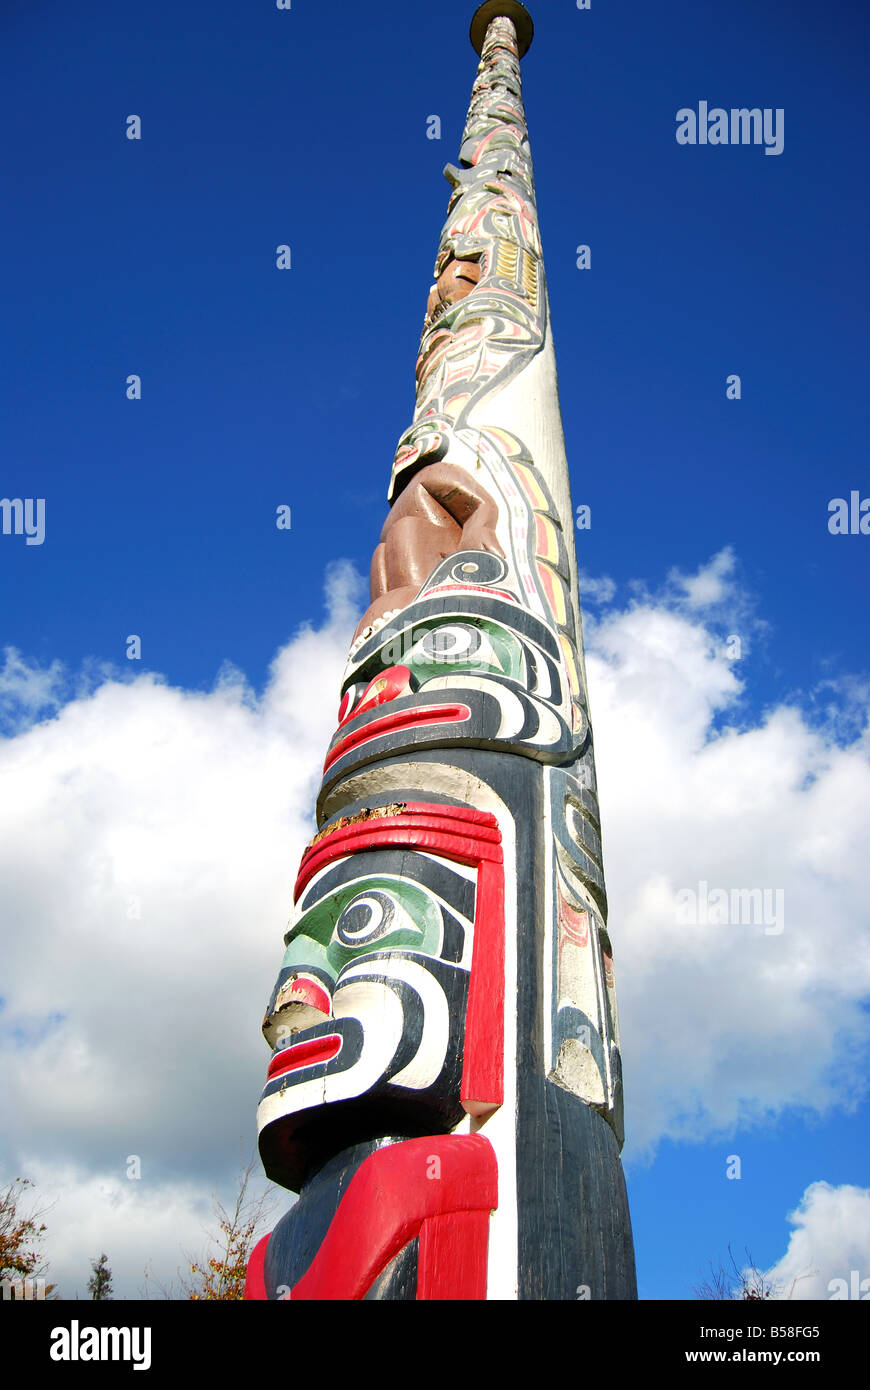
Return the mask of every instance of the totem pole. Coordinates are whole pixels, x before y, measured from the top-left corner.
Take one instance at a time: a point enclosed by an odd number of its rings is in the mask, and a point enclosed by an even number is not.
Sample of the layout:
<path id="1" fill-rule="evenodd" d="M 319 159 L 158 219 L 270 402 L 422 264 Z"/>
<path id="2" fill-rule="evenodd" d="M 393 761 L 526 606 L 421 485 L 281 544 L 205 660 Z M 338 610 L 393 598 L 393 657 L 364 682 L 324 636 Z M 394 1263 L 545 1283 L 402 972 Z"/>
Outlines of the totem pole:
<path id="1" fill-rule="evenodd" d="M 518 0 L 486 0 L 472 19 L 471 41 L 481 57 L 457 164 L 445 170 L 451 192 L 418 354 L 416 414 L 397 448 L 389 491 L 390 509 L 371 565 L 371 601 L 353 639 L 317 806 L 318 831 L 302 857 L 286 951 L 262 1027 L 273 1054 L 258 1111 L 261 1154 L 267 1176 L 300 1196 L 250 1258 L 246 1297 L 257 1299 L 630 1299 L 636 1297 L 630 1224 L 619 1153 L 622 1141 L 621 1068 L 592 742 L 587 703 L 570 495 L 519 62 L 532 40 L 532 20 Z"/>

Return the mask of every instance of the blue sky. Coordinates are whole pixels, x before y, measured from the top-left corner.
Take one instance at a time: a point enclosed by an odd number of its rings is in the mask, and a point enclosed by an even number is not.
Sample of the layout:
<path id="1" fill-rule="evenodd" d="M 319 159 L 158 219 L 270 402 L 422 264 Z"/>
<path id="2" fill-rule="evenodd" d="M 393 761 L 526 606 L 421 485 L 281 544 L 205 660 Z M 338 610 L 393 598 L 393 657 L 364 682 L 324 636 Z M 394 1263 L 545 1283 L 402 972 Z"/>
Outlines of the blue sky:
<path id="1" fill-rule="evenodd" d="M 249 721 L 277 682 L 297 714 L 292 826 L 275 873 L 289 885 L 329 724 L 314 713 L 332 702 L 358 596 L 348 569 L 333 571 L 332 618 L 324 595 L 327 566 L 343 560 L 364 575 L 382 523 L 393 448 L 412 417 L 414 357 L 448 192 L 440 169 L 455 158 L 476 62 L 467 39 L 470 3 L 350 5 L 152 1 L 131 7 L 8 0 L 0 20 L 8 208 L 3 227 L 7 324 L 0 496 L 46 498 L 45 543 L 0 535 L 0 657 L 0 724 L 13 762 L 32 723 L 60 717 L 118 721 L 117 759 L 125 760 L 123 697 L 164 700 L 145 672 L 157 673 L 176 700 L 148 711 L 158 724 L 184 710 L 186 742 L 196 741 L 196 702 L 268 760 L 278 747 Z M 819 934 L 828 902 L 839 921 L 840 972 L 859 981 L 867 973 L 866 868 L 853 850 L 867 791 L 867 536 L 828 533 L 828 501 L 870 491 L 866 438 L 866 9 L 857 3 L 646 4 L 537 0 L 535 44 L 522 64 L 574 500 L 591 506 L 592 528 L 577 535 L 588 600 L 592 708 L 606 732 L 636 613 L 647 637 L 664 617 L 681 624 L 674 677 L 693 684 L 690 632 L 743 639 L 732 690 L 719 660 L 720 696 L 705 704 L 706 738 L 751 736 L 782 710 L 796 711 L 808 755 L 800 775 L 839 777 L 827 801 L 846 828 L 830 900 L 819 892 Z M 695 1143 L 673 1104 L 637 1126 L 647 1147 L 626 1153 L 642 1297 L 684 1298 L 730 1243 L 768 1269 L 785 1255 L 788 1218 L 812 1183 L 870 1188 L 861 1000 L 850 996 L 842 1040 L 805 1083 L 709 1106 Z M 92 1145 L 28 1111 L 1 1141 L 0 1171 L 40 1152 L 47 1187 L 72 1159 L 83 1191 L 112 1165 L 95 1128 Z M 675 112 L 704 100 L 711 106 L 784 109 L 784 149 L 678 145 Z M 838 1017 L 835 985 L 826 979 L 776 1034 L 786 1076 L 789 1043 Z M 175 1160 L 170 1141 L 152 1156 L 162 1175 L 210 1190 L 234 1167 Z M 19 1040 L 43 956 L 33 949 L 4 995 Z M 630 829 L 606 865 L 612 899 L 630 906 Z M 25 747 L 52 767 L 40 784 L 48 808 L 72 766 L 36 739 Z M 252 1137 L 261 1056 L 256 1052 L 236 1101 Z M 792 863 L 801 804 L 771 830 Z M 10 933 L 37 879 L 7 883 Z M 277 967 L 282 920 L 252 924 Z M 787 931 L 759 946 L 794 972 Z M 225 1024 L 257 1038 L 257 1008 Z M 712 588 L 706 607 L 684 577 L 702 574 Z M 774 744 L 759 758 L 757 778 L 775 777 Z M 105 1243 L 92 1208 L 83 1220 L 98 1253 Z M 142 663 L 125 661 L 126 637 L 142 636 Z M 742 1156 L 741 1180 L 725 1180 L 725 1157 Z M 141 116 L 142 140 L 124 138 L 128 114 Z M 291 245 L 292 270 L 276 269 L 276 246 Z M 741 375 L 741 400 L 725 399 L 728 374 Z M 129 374 L 141 376 L 142 400 L 125 398 Z M 275 529 L 278 505 L 291 506 L 291 530 Z M 442 140 L 426 139 L 429 115 L 441 116 Z M 578 244 L 591 246 L 591 269 L 576 268 Z M 627 1129 L 632 1134 L 632 1072 L 627 1072 Z M 634 801 L 642 808 L 646 784 L 638 767 Z M 695 880 L 716 881 L 700 856 Z M 631 983 L 620 1004 L 628 1033 Z M 64 895 L 84 880 L 58 876 Z"/>

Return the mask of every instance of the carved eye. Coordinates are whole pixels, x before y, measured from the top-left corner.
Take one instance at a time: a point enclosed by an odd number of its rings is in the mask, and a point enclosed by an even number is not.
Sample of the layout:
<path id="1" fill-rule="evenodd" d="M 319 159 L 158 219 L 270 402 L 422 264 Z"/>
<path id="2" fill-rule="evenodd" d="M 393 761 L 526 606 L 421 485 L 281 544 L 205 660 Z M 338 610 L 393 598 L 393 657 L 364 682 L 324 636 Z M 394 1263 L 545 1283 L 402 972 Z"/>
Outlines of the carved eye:
<path id="1" fill-rule="evenodd" d="M 398 931 L 410 931 L 422 937 L 422 930 L 399 902 L 390 895 L 378 890 L 370 890 L 354 897 L 343 910 L 335 926 L 334 939 L 347 948 L 368 947 Z"/>
<path id="2" fill-rule="evenodd" d="M 418 638 L 409 656 L 409 665 L 423 682 L 431 675 L 452 671 L 505 671 L 505 666 L 488 635 L 476 627 L 462 624 L 452 624 L 430 629 Z"/>
<path id="3" fill-rule="evenodd" d="M 490 645 L 484 642 L 481 632 L 474 627 L 462 625 L 451 625 L 429 630 L 415 646 L 413 653 L 417 658 L 439 664 L 466 662 L 473 658 L 479 658 L 483 647 Z"/>

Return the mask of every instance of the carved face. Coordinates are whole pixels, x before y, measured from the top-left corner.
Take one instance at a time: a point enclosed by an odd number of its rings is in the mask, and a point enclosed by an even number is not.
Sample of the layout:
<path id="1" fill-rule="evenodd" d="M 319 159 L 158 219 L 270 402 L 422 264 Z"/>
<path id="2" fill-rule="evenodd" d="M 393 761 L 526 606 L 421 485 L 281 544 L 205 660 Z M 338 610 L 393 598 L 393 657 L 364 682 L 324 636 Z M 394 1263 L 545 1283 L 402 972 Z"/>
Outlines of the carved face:
<path id="1" fill-rule="evenodd" d="M 481 552 L 459 552 L 435 571 L 417 600 L 359 647 L 347 672 L 339 724 L 325 760 L 325 787 L 364 763 L 419 747 L 479 745 L 526 753 L 541 760 L 561 760 L 588 737 L 588 725 L 579 711 L 575 719 L 560 646 L 549 626 L 520 607 L 497 585 L 506 568 L 502 558 Z"/>
<path id="2" fill-rule="evenodd" d="M 428 324 L 448 306 L 467 296 L 479 281 L 481 276 L 481 266 L 477 260 L 459 259 L 449 254 L 443 264 L 439 264 L 437 278 L 430 291 L 426 312 Z"/>
<path id="3" fill-rule="evenodd" d="M 305 887 L 298 900 L 296 920 L 287 935 L 287 952 L 264 1022 L 264 1033 L 275 1049 L 260 1107 L 261 1128 L 280 1132 L 280 1149 L 304 1123 L 308 1148 L 318 1117 L 329 1130 L 328 1110 L 343 1104 L 356 1110 L 361 1134 L 366 1131 L 367 1115 L 381 1119 L 395 1111 L 405 1125 L 416 1120 L 435 1131 L 451 1128 L 463 1115 L 460 1097 L 465 1016 L 474 929 L 476 870 L 444 859 L 386 847 L 330 858 Z M 267 1136 L 263 1159 L 279 1172 L 281 1161 Z"/>

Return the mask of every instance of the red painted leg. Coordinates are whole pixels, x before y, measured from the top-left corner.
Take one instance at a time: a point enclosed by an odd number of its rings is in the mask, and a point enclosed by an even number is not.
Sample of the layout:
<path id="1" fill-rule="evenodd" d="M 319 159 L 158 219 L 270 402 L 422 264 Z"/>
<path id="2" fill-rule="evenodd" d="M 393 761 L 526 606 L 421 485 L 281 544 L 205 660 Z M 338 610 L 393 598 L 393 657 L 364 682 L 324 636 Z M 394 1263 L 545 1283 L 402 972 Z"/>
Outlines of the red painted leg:
<path id="1" fill-rule="evenodd" d="M 424 1222 L 420 1230 L 418 1250 L 418 1281 L 417 1300 L 456 1301 L 486 1301 L 489 1212 L 463 1211 L 430 1218 Z"/>

